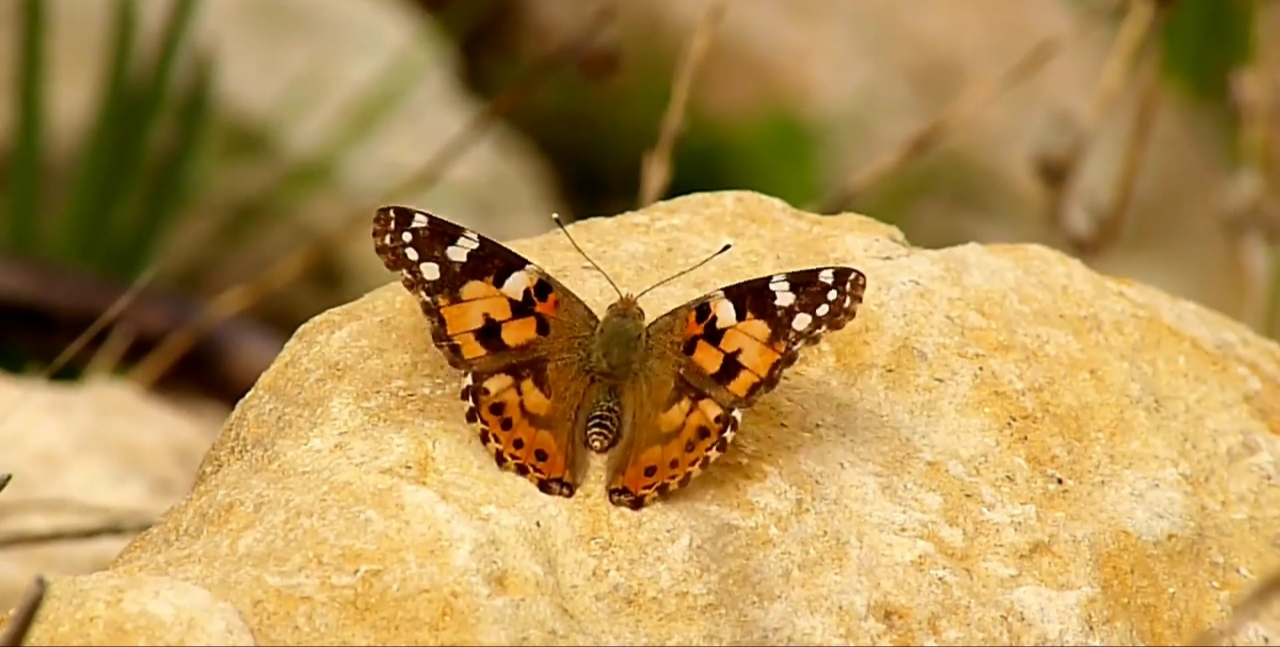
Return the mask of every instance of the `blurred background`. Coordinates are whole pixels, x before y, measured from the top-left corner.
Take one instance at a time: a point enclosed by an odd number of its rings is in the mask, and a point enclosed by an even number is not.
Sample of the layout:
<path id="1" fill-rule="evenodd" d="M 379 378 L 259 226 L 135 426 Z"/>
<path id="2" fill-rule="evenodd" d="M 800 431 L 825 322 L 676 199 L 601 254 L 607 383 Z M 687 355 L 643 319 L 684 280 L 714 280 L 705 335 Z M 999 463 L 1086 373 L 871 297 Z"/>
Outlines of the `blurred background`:
<path id="1" fill-rule="evenodd" d="M 1271 338 L 1279 333 L 1275 244 L 1280 223 L 1274 138 L 1280 129 L 1280 1 L 1247 0 L 261 0 L 5 0 L 0 7 L 0 383 L 0 472 L 19 473 L 0 503 L 0 609 L 10 605 L 31 573 L 96 569 L 185 489 L 198 461 L 223 419 L 300 323 L 394 279 L 374 255 L 367 228 L 375 208 L 390 201 L 419 206 L 503 240 L 548 231 L 553 210 L 570 220 L 610 216 L 659 198 L 715 189 L 752 189 L 823 214 L 855 211 L 898 226 L 916 246 L 939 247 L 975 242 L 1031 242 L 1052 246 L 1105 273 L 1140 280 L 1233 316 Z M 91 447 L 113 443 L 117 462 L 24 486 L 17 465 L 80 465 Z M 124 434 L 147 435 L 133 444 L 111 440 L 109 421 Z M 138 491 L 126 515 L 119 492 Z"/>

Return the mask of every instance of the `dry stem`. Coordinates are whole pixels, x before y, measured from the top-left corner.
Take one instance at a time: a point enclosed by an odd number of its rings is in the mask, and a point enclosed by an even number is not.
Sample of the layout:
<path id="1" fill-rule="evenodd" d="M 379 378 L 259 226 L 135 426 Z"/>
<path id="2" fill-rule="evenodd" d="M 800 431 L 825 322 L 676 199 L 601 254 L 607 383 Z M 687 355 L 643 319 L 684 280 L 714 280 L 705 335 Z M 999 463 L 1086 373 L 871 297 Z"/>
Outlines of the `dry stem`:
<path id="1" fill-rule="evenodd" d="M 1041 156 L 1052 156 L 1051 160 L 1040 160 L 1041 168 L 1052 167 L 1052 173 L 1041 173 L 1047 189 L 1047 217 L 1059 230 L 1068 230 L 1068 217 L 1073 211 L 1066 205 L 1080 166 L 1080 161 L 1093 141 L 1102 119 L 1109 113 L 1132 77 L 1136 59 L 1160 13 L 1160 0 L 1129 0 L 1129 6 L 1096 81 L 1089 107 L 1084 118 L 1063 150 L 1052 151 Z"/>
<path id="2" fill-rule="evenodd" d="M 27 588 L 19 604 L 10 616 L 6 625 L 0 633 L 0 647 L 16 647 L 23 644 L 38 611 L 43 601 L 47 587 L 47 583 L 43 577 L 37 576 Z"/>
<path id="3" fill-rule="evenodd" d="M 1088 236 L 1070 241 L 1078 250 L 1084 254 L 1095 254 L 1113 243 L 1119 236 L 1129 213 L 1138 177 L 1150 145 L 1162 93 L 1157 62 L 1152 62 L 1145 77 L 1141 95 L 1134 117 L 1133 128 L 1125 150 L 1111 202 L 1103 217 L 1096 223 Z"/>
<path id="4" fill-rule="evenodd" d="M 135 535 L 148 529 L 155 524 L 155 519 L 147 518 L 129 518 L 127 519 L 117 519 L 81 527 L 34 532 L 19 532 L 0 537 L 0 549 L 28 546 L 60 541 L 88 539 L 107 536 L 128 535 Z"/>
<path id="5" fill-rule="evenodd" d="M 672 155 L 675 144 L 684 127 L 687 108 L 694 80 L 704 61 L 712 43 L 715 30 L 727 10 L 729 0 L 713 0 L 697 25 L 677 64 L 672 86 L 672 93 L 660 126 L 659 136 L 654 148 L 644 154 L 640 180 L 639 206 L 644 207 L 658 200 L 667 191 L 672 175 Z"/>
<path id="6" fill-rule="evenodd" d="M 1256 619 L 1274 599 L 1280 596 L 1280 569 L 1270 575 L 1235 606 L 1232 615 L 1223 627 L 1208 629 L 1195 637 L 1189 644 L 1193 646 L 1221 645 L 1224 640 L 1233 636 L 1246 624 Z"/>

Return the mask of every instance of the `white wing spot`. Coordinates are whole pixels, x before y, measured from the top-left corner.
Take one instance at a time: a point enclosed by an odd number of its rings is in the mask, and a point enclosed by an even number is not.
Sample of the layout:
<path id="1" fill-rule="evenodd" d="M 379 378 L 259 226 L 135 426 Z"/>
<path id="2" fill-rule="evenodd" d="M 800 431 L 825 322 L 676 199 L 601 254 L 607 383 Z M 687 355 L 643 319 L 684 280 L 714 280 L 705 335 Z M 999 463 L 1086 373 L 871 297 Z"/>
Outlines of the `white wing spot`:
<path id="1" fill-rule="evenodd" d="M 742 417 L 742 411 L 738 409 L 733 409 L 729 412 L 735 423 L 730 425 L 725 430 L 724 437 L 731 440 L 736 433 L 737 426 L 740 426 Z"/>
<path id="2" fill-rule="evenodd" d="M 808 313 L 800 312 L 794 316 L 791 325 L 793 329 L 799 332 L 805 331 L 809 327 L 813 319 Z"/>
<path id="3" fill-rule="evenodd" d="M 731 301 L 722 298 L 715 303 L 714 311 L 717 321 L 717 327 L 721 329 L 730 327 L 738 323 L 736 310 Z"/>
<path id="4" fill-rule="evenodd" d="M 820 281 L 826 284 L 830 285 L 834 283 L 834 270 L 830 268 L 821 271 L 818 277 Z"/>
<path id="5" fill-rule="evenodd" d="M 446 257 L 455 262 L 461 263 L 466 261 L 469 254 L 470 249 L 457 245 L 446 248 Z"/>
<path id="6" fill-rule="evenodd" d="M 468 249 L 476 249 L 479 245 L 479 236 L 474 232 L 466 229 L 455 244 Z"/>
<path id="7" fill-rule="evenodd" d="M 846 296 L 844 302 L 844 308 L 849 308 L 852 302 L 852 300 L 850 296 Z"/>
<path id="8" fill-rule="evenodd" d="M 815 314 L 819 317 L 826 316 L 830 310 L 829 304 L 823 303 L 818 306 L 815 310 Z"/>
<path id="9" fill-rule="evenodd" d="M 791 292 L 790 285 L 785 276 L 781 275 L 776 275 L 771 278 L 769 287 L 775 294 L 775 305 L 781 307 L 787 307 L 795 302 L 795 295 Z"/>
<path id="10" fill-rule="evenodd" d="M 433 262 L 424 262 L 419 265 L 419 269 L 424 279 L 428 281 L 434 281 L 440 278 L 440 270 L 439 265 Z"/>
<path id="11" fill-rule="evenodd" d="M 523 299 L 526 289 L 532 285 L 534 281 L 527 269 L 512 273 L 503 284 L 500 289 L 503 294 L 516 301 Z"/>
<path id="12" fill-rule="evenodd" d="M 419 257 L 417 250 L 411 247 L 405 247 L 404 250 L 404 255 L 412 262 L 418 261 Z"/>
<path id="13" fill-rule="evenodd" d="M 426 215 L 422 213 L 415 213 L 414 218 L 410 227 L 421 228 L 428 226 L 428 219 Z"/>
<path id="14" fill-rule="evenodd" d="M 412 242 L 413 238 L 413 234 L 409 231 L 405 231 L 401 233 L 401 238 L 403 242 L 408 243 Z"/>
<path id="15" fill-rule="evenodd" d="M 833 302 L 838 298 L 839 294 L 838 290 L 832 287 L 827 294 L 827 301 Z"/>
<path id="16" fill-rule="evenodd" d="M 389 247 L 392 243 L 392 237 L 390 233 L 389 233 L 384 236 L 383 243 Z"/>

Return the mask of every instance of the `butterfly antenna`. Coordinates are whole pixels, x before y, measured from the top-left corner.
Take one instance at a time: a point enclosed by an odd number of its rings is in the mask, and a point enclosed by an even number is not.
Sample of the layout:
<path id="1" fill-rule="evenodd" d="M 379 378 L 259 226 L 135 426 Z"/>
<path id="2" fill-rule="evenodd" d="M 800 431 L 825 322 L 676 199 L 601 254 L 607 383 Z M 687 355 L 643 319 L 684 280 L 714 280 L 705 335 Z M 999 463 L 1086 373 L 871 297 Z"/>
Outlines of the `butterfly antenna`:
<path id="1" fill-rule="evenodd" d="M 717 257 L 731 249 L 733 243 L 725 243 L 719 250 L 693 265 L 650 286 L 635 296 L 637 300 L 646 293 L 658 287 L 689 273 L 701 267 Z"/>
<path id="2" fill-rule="evenodd" d="M 601 274 L 618 295 L 622 299 L 623 293 L 612 279 L 578 244 L 573 238 L 563 223 L 558 213 L 552 213 L 552 219 L 565 235 L 571 244 L 588 262 L 593 267 Z"/>

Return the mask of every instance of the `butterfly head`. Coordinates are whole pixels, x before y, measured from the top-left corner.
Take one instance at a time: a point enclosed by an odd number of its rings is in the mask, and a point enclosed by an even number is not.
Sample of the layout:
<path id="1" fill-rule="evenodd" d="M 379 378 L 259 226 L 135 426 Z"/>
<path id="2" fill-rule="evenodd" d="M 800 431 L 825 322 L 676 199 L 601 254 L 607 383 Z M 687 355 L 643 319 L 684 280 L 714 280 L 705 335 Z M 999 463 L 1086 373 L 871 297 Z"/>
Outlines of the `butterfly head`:
<path id="1" fill-rule="evenodd" d="M 639 299 L 649 291 L 700 267 L 716 257 L 728 251 L 733 246 L 727 242 L 717 251 L 696 264 L 666 277 L 637 294 L 623 293 L 611 278 L 575 241 L 561 221 L 558 214 L 552 214 L 553 220 L 576 250 L 603 276 L 619 297 L 608 309 L 605 316 L 598 325 L 595 343 L 595 369 L 601 377 L 622 379 L 632 374 L 645 343 L 646 328 L 644 311 L 639 305 Z"/>

